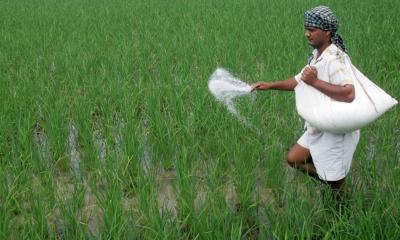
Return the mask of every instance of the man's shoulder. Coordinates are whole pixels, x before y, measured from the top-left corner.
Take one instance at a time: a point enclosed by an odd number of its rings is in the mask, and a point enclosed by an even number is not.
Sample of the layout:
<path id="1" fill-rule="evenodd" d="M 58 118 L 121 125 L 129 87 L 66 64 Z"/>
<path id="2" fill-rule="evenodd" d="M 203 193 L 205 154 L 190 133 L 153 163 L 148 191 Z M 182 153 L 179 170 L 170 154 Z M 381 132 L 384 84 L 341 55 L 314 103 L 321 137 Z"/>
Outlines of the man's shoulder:
<path id="1" fill-rule="evenodd" d="M 327 51 L 326 58 L 325 60 L 330 64 L 337 64 L 341 65 L 345 63 L 345 61 L 346 53 L 345 53 L 340 49 L 334 45 L 332 44 Z"/>

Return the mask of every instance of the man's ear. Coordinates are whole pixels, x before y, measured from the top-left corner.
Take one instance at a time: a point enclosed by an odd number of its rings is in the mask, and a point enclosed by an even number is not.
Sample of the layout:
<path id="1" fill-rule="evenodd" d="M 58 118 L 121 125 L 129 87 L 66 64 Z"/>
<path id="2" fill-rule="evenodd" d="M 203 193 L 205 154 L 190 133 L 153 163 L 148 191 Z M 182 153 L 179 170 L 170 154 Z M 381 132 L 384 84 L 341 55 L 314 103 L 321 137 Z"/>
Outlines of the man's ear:
<path id="1" fill-rule="evenodd" d="M 329 40 L 332 36 L 332 33 L 329 31 L 325 31 L 325 36 L 329 38 Z"/>

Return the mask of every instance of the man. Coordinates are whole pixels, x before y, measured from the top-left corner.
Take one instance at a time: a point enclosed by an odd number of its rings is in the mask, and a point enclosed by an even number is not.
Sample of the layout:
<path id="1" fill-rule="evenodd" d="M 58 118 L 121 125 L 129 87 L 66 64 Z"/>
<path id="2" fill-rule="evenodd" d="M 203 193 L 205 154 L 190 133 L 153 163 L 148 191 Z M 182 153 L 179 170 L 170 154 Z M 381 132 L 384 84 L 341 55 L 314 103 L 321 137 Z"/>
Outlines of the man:
<path id="1" fill-rule="evenodd" d="M 274 82 L 259 82 L 252 85 L 252 91 L 259 90 L 267 90 L 272 89 L 293 91 L 298 83 L 302 81 L 320 91 L 334 100 L 345 102 L 352 102 L 355 97 L 355 92 L 351 76 L 349 71 L 345 66 L 343 60 L 343 52 L 348 53 L 338 32 L 339 23 L 333 12 L 327 6 L 319 6 L 305 12 L 304 17 L 305 35 L 308 39 L 308 43 L 314 48 L 313 54 L 309 61 L 307 66 L 296 76 L 286 80 Z M 318 130 L 306 123 L 307 130 L 290 150 L 287 156 L 287 161 L 290 166 L 303 171 L 315 178 L 327 182 L 339 197 L 343 196 L 345 178 L 350 168 L 353 155 L 359 140 L 359 130 L 343 134 L 335 134 Z"/>

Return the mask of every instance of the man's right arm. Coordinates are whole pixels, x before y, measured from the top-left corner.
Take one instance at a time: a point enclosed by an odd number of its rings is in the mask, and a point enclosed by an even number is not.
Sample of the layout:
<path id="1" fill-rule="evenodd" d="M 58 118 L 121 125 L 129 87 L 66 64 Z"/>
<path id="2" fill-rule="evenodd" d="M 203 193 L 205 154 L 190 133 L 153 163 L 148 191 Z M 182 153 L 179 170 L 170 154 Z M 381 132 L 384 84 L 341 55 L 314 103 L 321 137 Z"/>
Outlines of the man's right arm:
<path id="1" fill-rule="evenodd" d="M 297 82 L 294 77 L 289 79 L 280 81 L 272 82 L 258 82 L 254 84 L 251 85 L 251 90 L 252 92 L 256 90 L 267 90 L 271 89 L 276 90 L 293 91 L 296 86 L 297 86 Z"/>

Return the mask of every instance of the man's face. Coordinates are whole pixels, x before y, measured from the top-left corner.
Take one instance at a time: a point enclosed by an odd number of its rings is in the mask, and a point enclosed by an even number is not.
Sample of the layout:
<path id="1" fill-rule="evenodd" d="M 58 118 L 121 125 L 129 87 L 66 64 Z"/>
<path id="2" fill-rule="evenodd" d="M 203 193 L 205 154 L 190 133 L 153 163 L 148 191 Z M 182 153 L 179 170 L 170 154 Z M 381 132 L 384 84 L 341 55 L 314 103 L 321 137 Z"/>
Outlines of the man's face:
<path id="1" fill-rule="evenodd" d="M 317 49 L 323 45 L 329 42 L 330 42 L 330 33 L 329 31 L 325 31 L 318 28 L 310 27 L 306 27 L 305 32 L 305 36 L 307 37 L 308 41 L 308 42 L 313 48 Z"/>

